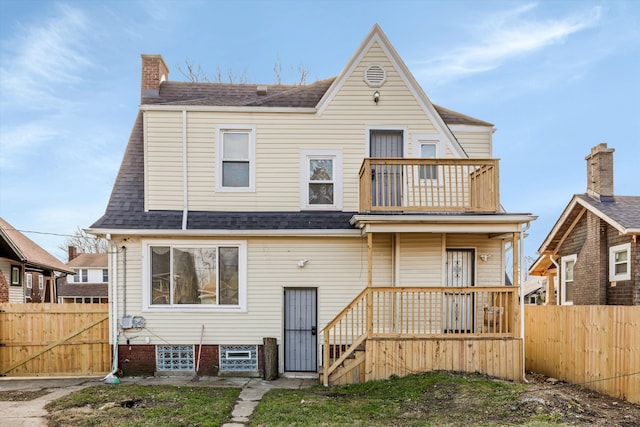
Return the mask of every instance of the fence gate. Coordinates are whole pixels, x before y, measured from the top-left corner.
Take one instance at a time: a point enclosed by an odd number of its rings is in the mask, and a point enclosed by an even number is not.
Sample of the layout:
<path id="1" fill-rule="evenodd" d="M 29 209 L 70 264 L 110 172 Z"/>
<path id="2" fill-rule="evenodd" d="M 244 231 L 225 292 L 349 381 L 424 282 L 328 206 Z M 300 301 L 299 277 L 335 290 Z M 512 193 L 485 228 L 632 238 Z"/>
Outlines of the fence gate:
<path id="1" fill-rule="evenodd" d="M 0 303 L 0 376 L 11 376 L 50 375 L 54 376 L 75 375 L 100 375 L 108 373 L 111 367 L 111 350 L 109 339 L 108 304 L 44 304 Z"/>

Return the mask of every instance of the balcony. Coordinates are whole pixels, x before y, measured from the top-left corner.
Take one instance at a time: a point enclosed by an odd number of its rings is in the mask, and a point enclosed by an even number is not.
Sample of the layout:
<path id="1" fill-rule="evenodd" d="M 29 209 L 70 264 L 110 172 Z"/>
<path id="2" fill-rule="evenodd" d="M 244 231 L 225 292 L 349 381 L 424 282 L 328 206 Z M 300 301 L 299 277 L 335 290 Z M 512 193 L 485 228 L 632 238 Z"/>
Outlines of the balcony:
<path id="1" fill-rule="evenodd" d="M 360 212 L 496 212 L 500 210 L 499 193 L 498 159 L 429 159 L 407 158 L 366 158 L 360 168 Z"/>

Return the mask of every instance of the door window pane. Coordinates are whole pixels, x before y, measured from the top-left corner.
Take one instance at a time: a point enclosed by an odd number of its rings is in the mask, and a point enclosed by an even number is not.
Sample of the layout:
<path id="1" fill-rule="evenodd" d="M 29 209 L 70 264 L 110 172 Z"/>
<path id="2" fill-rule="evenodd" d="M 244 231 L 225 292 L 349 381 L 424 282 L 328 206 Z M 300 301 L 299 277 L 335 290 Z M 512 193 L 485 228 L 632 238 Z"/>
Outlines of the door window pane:
<path id="1" fill-rule="evenodd" d="M 220 297 L 220 304 L 234 305 L 239 303 L 239 285 L 238 276 L 239 272 L 238 268 L 239 250 L 237 247 L 219 247 L 220 263 L 219 269 Z"/>
<path id="2" fill-rule="evenodd" d="M 151 247 L 151 296 L 152 304 L 170 304 L 170 254 L 169 247 Z"/>

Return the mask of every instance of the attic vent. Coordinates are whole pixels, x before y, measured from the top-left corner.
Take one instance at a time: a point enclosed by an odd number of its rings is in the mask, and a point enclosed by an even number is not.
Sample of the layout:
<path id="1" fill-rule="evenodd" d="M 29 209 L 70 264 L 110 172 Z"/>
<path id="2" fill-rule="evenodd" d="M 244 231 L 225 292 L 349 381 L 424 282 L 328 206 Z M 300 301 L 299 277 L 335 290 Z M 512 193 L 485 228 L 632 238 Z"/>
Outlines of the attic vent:
<path id="1" fill-rule="evenodd" d="M 373 87 L 381 87 L 385 83 L 386 79 L 386 72 L 381 65 L 373 64 L 366 69 L 364 73 L 364 80 L 368 86 Z"/>
<path id="2" fill-rule="evenodd" d="M 267 93 L 267 86 L 265 85 L 260 85 L 258 86 L 257 87 L 257 95 L 266 95 Z"/>

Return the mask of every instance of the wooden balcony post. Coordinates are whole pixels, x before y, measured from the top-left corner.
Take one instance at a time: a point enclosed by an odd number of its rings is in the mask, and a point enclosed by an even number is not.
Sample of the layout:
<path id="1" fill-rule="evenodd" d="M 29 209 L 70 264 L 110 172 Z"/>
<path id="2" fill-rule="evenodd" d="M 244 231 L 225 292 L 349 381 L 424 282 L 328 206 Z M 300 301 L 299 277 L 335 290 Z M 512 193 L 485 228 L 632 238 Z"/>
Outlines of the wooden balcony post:
<path id="1" fill-rule="evenodd" d="M 330 333 L 328 328 L 325 328 L 323 336 L 324 336 L 323 343 L 323 358 L 322 362 L 323 370 L 323 385 L 328 387 L 329 383 L 329 371 L 331 363 L 330 356 Z"/>

